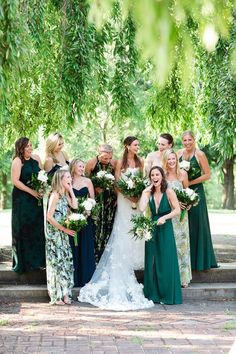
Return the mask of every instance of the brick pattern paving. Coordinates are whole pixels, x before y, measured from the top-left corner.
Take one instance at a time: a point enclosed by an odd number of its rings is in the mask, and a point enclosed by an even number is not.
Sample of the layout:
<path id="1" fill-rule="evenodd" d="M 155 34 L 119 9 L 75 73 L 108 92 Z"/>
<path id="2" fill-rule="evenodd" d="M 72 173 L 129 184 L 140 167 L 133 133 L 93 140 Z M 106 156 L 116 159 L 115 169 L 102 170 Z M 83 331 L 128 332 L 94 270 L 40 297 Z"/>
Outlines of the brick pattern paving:
<path id="1" fill-rule="evenodd" d="M 63 354 L 75 354 L 79 353 L 88 354 L 129 354 L 184 353 L 188 354 L 209 353 L 228 353 L 233 344 L 236 337 L 236 302 L 231 301 L 225 302 L 205 302 L 200 304 L 196 302 L 190 302 L 177 306 L 156 305 L 153 309 L 143 311 L 123 312 L 104 311 L 85 304 L 74 303 L 70 306 L 52 306 L 47 303 L 37 302 L 10 302 L 6 300 L 1 302 L 0 309 L 0 354 L 20 353 Z"/>

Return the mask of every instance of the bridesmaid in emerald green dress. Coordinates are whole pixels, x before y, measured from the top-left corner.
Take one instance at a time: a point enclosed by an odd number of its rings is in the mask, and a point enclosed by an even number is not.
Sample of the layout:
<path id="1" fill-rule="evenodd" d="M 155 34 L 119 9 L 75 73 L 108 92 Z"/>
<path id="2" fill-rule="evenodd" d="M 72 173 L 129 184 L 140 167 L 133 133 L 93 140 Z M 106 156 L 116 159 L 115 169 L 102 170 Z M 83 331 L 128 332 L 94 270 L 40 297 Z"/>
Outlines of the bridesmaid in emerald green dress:
<path id="1" fill-rule="evenodd" d="M 149 204 L 152 220 L 157 222 L 153 232 L 152 239 L 145 243 L 145 259 L 144 282 L 144 293 L 146 297 L 156 303 L 173 304 L 182 304 L 182 295 L 180 277 L 175 240 L 171 219 L 180 214 L 180 207 L 175 192 L 171 189 L 167 188 L 167 184 L 162 167 L 155 166 L 150 169 L 149 177 L 151 181 L 151 185 L 144 190 L 140 201 L 140 210 L 144 211 Z"/>
<path id="2" fill-rule="evenodd" d="M 191 256 L 191 264 L 192 270 L 199 270 L 197 271 L 207 270 L 211 268 L 216 268 L 217 264 L 213 248 L 209 223 L 207 207 L 203 183 L 210 178 L 210 168 L 206 157 L 203 151 L 196 149 L 195 142 L 195 137 L 191 131 L 187 131 L 182 134 L 182 141 L 184 148 L 178 152 L 178 154 L 180 161 L 186 160 L 190 162 L 190 168 L 188 172 L 189 183 L 189 187 L 198 193 L 200 198 L 199 204 L 196 206 L 191 208 L 188 213 L 189 217 L 190 250 Z"/>
<path id="3" fill-rule="evenodd" d="M 30 182 L 33 174 L 37 174 L 41 168 L 41 162 L 38 156 L 32 154 L 32 145 L 28 138 L 22 137 L 17 140 L 15 144 L 15 155 L 13 159 L 11 175 L 12 175 L 12 182 L 14 186 L 12 194 L 12 240 L 13 262 L 13 270 L 18 273 L 22 273 L 43 267 L 45 267 L 45 246 L 44 223 L 43 205 L 38 202 L 42 195 L 28 186 L 27 183 Z"/>

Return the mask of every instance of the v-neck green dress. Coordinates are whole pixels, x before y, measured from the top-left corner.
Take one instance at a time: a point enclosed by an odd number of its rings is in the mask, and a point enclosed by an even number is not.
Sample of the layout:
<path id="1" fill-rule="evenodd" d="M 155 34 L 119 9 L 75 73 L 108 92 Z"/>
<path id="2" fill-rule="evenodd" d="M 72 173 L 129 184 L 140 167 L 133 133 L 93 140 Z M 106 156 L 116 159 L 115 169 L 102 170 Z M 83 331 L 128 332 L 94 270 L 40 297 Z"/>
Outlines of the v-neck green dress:
<path id="1" fill-rule="evenodd" d="M 156 303 L 173 304 L 182 304 L 182 294 L 179 270 L 176 247 L 172 223 L 172 222 L 169 218 L 164 225 L 156 226 L 154 228 L 152 240 L 145 243 L 145 259 L 144 282 L 144 293 L 146 297 Z M 166 192 L 164 192 L 158 209 L 157 211 L 153 195 L 150 197 L 149 204 L 153 221 L 157 221 L 161 217 L 171 212 L 171 208 L 167 197 Z"/>

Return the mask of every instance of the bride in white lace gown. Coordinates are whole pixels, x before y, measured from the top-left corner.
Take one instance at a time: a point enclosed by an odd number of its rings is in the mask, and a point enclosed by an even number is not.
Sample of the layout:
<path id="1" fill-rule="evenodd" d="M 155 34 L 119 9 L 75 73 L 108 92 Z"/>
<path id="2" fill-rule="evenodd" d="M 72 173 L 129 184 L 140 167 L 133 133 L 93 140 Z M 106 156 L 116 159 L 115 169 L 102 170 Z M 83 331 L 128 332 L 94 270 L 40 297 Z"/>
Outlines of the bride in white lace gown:
<path id="1" fill-rule="evenodd" d="M 145 298 L 143 292 L 143 285 L 138 283 L 135 277 L 134 270 L 142 269 L 144 265 L 144 240 L 134 240 L 129 232 L 133 225 L 130 220 L 132 215 L 140 213 L 139 209 L 132 209 L 132 201 L 126 198 L 120 193 L 118 193 L 117 208 L 115 219 L 112 232 L 103 254 L 98 264 L 95 272 L 90 282 L 81 288 L 78 300 L 82 302 L 86 302 L 103 309 L 110 309 L 119 311 L 134 310 L 148 308 L 154 306 L 153 302 Z M 117 162 L 116 177 L 118 179 L 123 174 L 137 173 L 143 169 L 143 162 L 137 155 L 139 143 L 136 137 L 129 137 L 124 140 L 125 149 L 122 160 Z"/>

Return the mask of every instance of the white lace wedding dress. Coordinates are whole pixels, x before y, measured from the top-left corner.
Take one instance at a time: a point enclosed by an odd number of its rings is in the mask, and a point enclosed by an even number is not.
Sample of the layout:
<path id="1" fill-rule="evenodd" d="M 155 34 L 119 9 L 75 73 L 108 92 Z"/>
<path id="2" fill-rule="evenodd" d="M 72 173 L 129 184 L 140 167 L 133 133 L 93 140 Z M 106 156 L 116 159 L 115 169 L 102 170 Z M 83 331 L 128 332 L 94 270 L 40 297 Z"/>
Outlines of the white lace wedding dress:
<path id="1" fill-rule="evenodd" d="M 133 225 L 130 220 L 132 215 L 140 213 L 138 209 L 132 210 L 132 203 L 120 193 L 118 193 L 117 208 L 112 232 L 103 254 L 98 264 L 95 272 L 90 282 L 81 289 L 78 298 L 79 302 L 86 302 L 94 305 L 100 308 L 121 311 L 149 308 L 153 306 L 153 302 L 145 298 L 143 292 L 143 285 L 138 283 L 135 277 L 134 270 L 142 269 L 144 265 L 144 240 L 135 240 L 129 232 Z M 123 176 L 129 173 L 136 173 L 140 171 L 136 168 L 128 168 Z"/>

